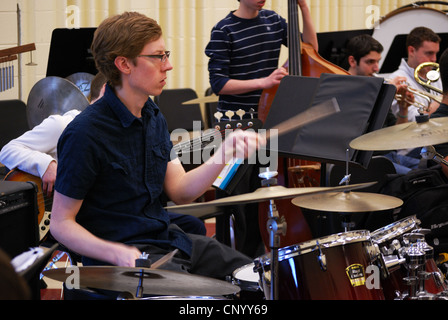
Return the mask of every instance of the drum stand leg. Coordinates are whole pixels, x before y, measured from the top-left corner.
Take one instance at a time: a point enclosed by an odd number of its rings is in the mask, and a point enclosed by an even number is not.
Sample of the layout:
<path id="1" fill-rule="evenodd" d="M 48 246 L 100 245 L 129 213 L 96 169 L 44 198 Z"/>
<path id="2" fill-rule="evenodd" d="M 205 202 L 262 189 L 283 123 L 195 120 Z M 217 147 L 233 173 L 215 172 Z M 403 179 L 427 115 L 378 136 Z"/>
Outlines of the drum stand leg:
<path id="1" fill-rule="evenodd" d="M 271 300 L 278 300 L 278 252 L 280 245 L 280 234 L 285 234 L 286 230 L 286 222 L 283 217 L 280 219 L 274 200 L 270 200 L 268 216 L 267 228 L 270 236 L 269 240 L 269 244 L 271 251 L 271 281 L 270 294 Z"/>
<path id="2" fill-rule="evenodd" d="M 269 245 L 271 252 L 271 273 L 270 300 L 278 300 L 278 251 L 280 247 L 280 234 L 285 235 L 287 226 L 284 217 L 280 218 L 274 200 L 271 199 L 270 201 L 268 213 L 267 230 L 269 234 Z M 272 171 L 268 168 L 262 168 L 260 171 L 259 177 L 263 179 L 261 182 L 262 186 L 268 186 L 277 184 L 277 179 L 273 177 L 277 175 L 277 171 Z"/>

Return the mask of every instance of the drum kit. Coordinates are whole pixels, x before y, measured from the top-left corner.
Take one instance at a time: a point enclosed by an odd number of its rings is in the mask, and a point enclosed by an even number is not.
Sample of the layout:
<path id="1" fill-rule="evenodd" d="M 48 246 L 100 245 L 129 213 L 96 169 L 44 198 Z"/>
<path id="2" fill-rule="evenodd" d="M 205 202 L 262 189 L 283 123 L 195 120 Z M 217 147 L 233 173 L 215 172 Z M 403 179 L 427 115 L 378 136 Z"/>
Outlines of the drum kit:
<path id="1" fill-rule="evenodd" d="M 270 233 L 270 252 L 257 258 L 250 264 L 238 268 L 227 281 L 212 279 L 207 277 L 159 269 L 163 264 L 150 266 L 143 263 L 134 268 L 106 266 L 79 267 L 80 287 L 114 291 L 119 293 L 117 299 L 126 300 L 229 300 L 399 300 L 448 299 L 447 284 L 434 259 L 433 250 L 425 241 L 427 230 L 419 228 L 420 221 L 414 216 L 403 219 L 372 232 L 365 230 L 349 230 L 281 248 L 278 235 L 287 228 L 287 223 L 277 212 L 274 199 L 291 199 L 295 205 L 300 206 L 313 202 L 318 203 L 316 209 L 330 211 L 360 212 L 392 209 L 401 205 L 403 201 L 388 196 L 357 193 L 352 191 L 368 187 L 375 183 L 365 183 L 332 187 L 288 188 L 275 185 L 275 173 L 268 172 L 263 174 L 263 186 L 252 193 L 204 202 L 169 207 L 172 212 L 185 212 L 196 209 L 270 200 L 268 229 Z M 59 281 L 66 282 L 71 273 L 62 268 L 45 271 L 44 276 Z"/>
<path id="2" fill-rule="evenodd" d="M 261 174 L 262 187 L 251 193 L 227 197 L 210 201 L 169 207 L 169 211 L 187 214 L 202 209 L 265 201 L 270 200 L 267 228 L 270 236 L 270 252 L 255 259 L 251 264 L 237 268 L 228 281 L 158 269 L 160 266 L 127 268 L 119 267 L 79 267 L 80 287 L 117 291 L 120 299 L 154 299 L 181 300 L 239 299 L 286 300 L 448 300 L 447 284 L 435 261 L 433 248 L 426 243 L 425 236 L 429 230 L 419 228 L 420 222 L 414 215 L 372 232 L 365 230 L 348 230 L 282 248 L 278 237 L 287 227 L 287 223 L 276 209 L 274 199 L 290 199 L 294 205 L 317 210 L 350 213 L 383 211 L 401 206 L 402 200 L 390 196 L 353 191 L 371 186 L 376 182 L 331 187 L 287 188 L 276 184 L 276 173 L 267 170 Z M 384 141 L 389 131 L 381 128 L 371 139 L 368 134 L 360 137 L 368 148 Z M 45 276 L 58 281 L 66 281 L 69 275 L 64 268 L 45 271 Z M 420 140 L 419 146 L 429 145 L 439 140 L 440 134 L 427 134 Z M 410 123 L 401 129 L 405 138 L 418 124 Z M 425 123 L 426 131 L 436 127 L 438 133 L 441 121 Z"/>
<path id="3" fill-rule="evenodd" d="M 372 232 L 365 230 L 349 230 L 281 248 L 280 236 L 287 229 L 287 222 L 276 209 L 275 199 L 290 199 L 294 205 L 319 211 L 328 211 L 352 214 L 364 212 L 377 212 L 397 208 L 403 204 L 402 200 L 391 196 L 354 191 L 372 186 L 376 181 L 350 185 L 345 178 L 346 184 L 334 187 L 287 188 L 276 184 L 276 173 L 268 170 L 261 173 L 262 187 L 251 193 L 232 196 L 215 200 L 167 207 L 172 212 L 193 215 L 205 208 L 217 208 L 225 206 L 269 201 L 267 230 L 269 234 L 269 252 L 257 258 L 250 264 L 235 270 L 228 282 L 205 277 L 145 267 L 128 268 L 116 267 L 80 267 L 80 286 L 121 292 L 120 299 L 239 299 L 249 292 L 249 297 L 270 300 L 448 300 L 447 284 L 434 259 L 434 250 L 425 242 L 425 235 L 431 231 L 419 228 L 420 222 L 414 215 Z M 352 148 L 362 150 L 393 150 L 403 148 L 426 147 L 448 141 L 446 130 L 448 118 L 430 119 L 423 117 L 418 121 L 386 128 L 362 135 L 349 143 Z M 43 272 L 46 277 L 65 282 L 68 276 L 63 268 Z"/>

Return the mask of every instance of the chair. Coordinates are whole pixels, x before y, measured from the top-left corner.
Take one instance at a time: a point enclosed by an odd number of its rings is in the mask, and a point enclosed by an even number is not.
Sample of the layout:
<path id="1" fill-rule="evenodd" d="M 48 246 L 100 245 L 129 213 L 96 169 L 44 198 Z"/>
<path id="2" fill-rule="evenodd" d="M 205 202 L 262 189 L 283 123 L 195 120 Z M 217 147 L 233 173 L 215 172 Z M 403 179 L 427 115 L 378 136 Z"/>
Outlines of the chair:
<path id="1" fill-rule="evenodd" d="M 27 120 L 26 109 L 26 105 L 23 101 L 19 100 L 5 100 L 0 102 L 0 149 L 10 141 L 18 137 L 30 129 Z"/>
<path id="2" fill-rule="evenodd" d="M 177 129 L 184 129 L 188 131 L 194 131 L 193 121 L 200 121 L 201 127 L 200 126 L 201 131 L 204 127 L 200 106 L 200 104 L 182 105 L 183 102 L 198 98 L 197 94 L 193 89 L 187 88 L 181 88 L 179 89 L 166 89 L 162 91 L 161 95 L 154 97 L 154 101 L 159 107 L 166 119 L 168 124 L 168 130 L 171 132 Z"/>
<path id="3" fill-rule="evenodd" d="M 0 102 L 0 150 L 9 142 L 13 139 L 18 137 L 30 129 L 28 124 L 26 112 L 26 104 L 20 100 L 5 100 Z M 9 169 L 3 166 L 0 169 L 0 177 L 3 178 L 7 173 Z"/>

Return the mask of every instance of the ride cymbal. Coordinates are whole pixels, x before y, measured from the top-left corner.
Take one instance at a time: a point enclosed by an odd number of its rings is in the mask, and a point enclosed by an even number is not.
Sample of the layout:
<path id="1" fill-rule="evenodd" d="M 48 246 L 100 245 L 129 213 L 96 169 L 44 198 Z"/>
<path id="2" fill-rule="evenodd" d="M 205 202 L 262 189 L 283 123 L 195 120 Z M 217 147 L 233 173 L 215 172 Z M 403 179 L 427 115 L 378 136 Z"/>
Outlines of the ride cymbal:
<path id="1" fill-rule="evenodd" d="M 287 188 L 283 186 L 275 186 L 259 188 L 253 192 L 214 200 L 211 201 L 165 207 L 166 210 L 171 212 L 178 213 L 189 214 L 195 210 L 207 207 L 216 207 L 242 204 L 266 201 L 278 199 L 284 199 L 313 194 L 342 191 L 346 191 L 360 189 L 368 187 L 376 183 L 377 182 L 371 182 L 365 183 L 344 186 L 332 187 L 319 187 L 297 188 Z"/>
<path id="2" fill-rule="evenodd" d="M 239 292 L 240 288 L 228 282 L 201 276 L 165 270 L 146 268 L 132 268 L 108 266 L 88 266 L 86 267 L 79 267 L 79 286 L 85 288 L 91 288 L 121 292 L 125 292 L 136 293 L 139 288 L 139 283 L 141 276 L 141 270 L 143 273 L 143 294 L 151 295 L 176 296 L 189 296 L 193 295 L 202 296 L 217 296 L 232 295 Z M 58 281 L 65 282 L 69 276 L 73 277 L 72 273 L 63 268 L 44 271 L 43 275 L 51 279 Z"/>
<path id="3" fill-rule="evenodd" d="M 411 122 L 392 126 L 370 132 L 359 137 L 351 141 L 349 145 L 352 149 L 371 151 L 379 151 L 394 150 L 416 148 L 448 142 L 448 117 L 442 117 L 440 118 L 434 118 L 420 123 L 416 122 Z"/>
<path id="4" fill-rule="evenodd" d="M 295 198 L 291 201 L 294 205 L 305 208 L 314 210 L 332 212 L 345 212 L 349 213 L 358 212 L 364 212 L 379 211 L 397 208 L 404 203 L 401 199 L 386 195 L 360 192 L 331 192 L 333 193 L 317 194 Z"/>

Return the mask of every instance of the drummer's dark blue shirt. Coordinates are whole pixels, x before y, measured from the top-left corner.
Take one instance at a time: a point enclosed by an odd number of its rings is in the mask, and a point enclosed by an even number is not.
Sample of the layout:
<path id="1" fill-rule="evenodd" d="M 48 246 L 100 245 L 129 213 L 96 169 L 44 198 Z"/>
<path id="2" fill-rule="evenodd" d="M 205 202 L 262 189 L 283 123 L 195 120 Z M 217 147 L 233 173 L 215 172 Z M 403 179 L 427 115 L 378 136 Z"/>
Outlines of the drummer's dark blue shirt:
<path id="1" fill-rule="evenodd" d="M 153 244 L 164 247 L 173 246 L 191 255 L 191 240 L 178 229 L 169 227 L 169 218 L 159 200 L 172 147 L 166 121 L 159 109 L 149 97 L 142 110 L 142 118 L 136 118 L 117 97 L 111 87 L 107 86 L 104 97 L 87 108 L 68 125 L 58 142 L 58 169 L 55 189 L 60 193 L 71 198 L 84 200 L 76 220 L 88 230 L 100 238 L 130 244 Z"/>

